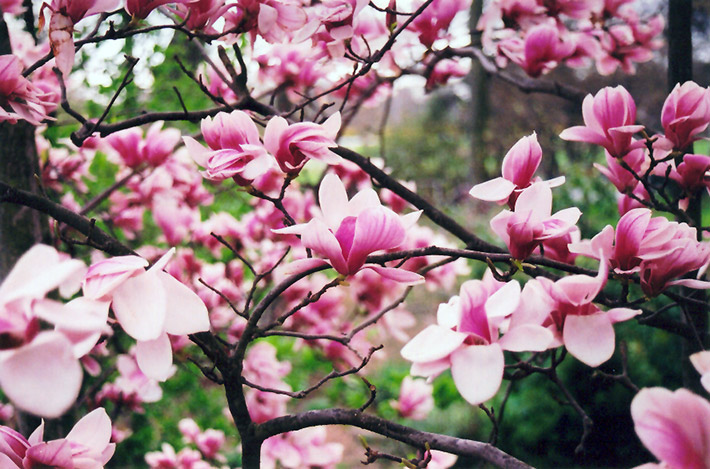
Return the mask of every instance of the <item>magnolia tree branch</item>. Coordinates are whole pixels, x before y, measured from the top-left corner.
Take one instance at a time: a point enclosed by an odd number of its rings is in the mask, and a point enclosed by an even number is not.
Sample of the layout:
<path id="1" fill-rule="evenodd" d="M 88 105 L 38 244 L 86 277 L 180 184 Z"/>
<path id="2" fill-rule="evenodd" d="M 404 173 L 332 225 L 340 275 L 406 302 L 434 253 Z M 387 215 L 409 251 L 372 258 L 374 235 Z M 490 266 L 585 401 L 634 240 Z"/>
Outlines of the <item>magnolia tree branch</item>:
<path id="1" fill-rule="evenodd" d="M 532 467 L 487 443 L 421 431 L 380 418 L 354 409 L 333 408 L 331 409 L 316 410 L 275 418 L 256 426 L 255 434 L 259 441 L 284 432 L 299 430 L 305 428 L 323 425 L 348 425 L 364 429 L 383 436 L 408 444 L 418 449 L 425 449 L 427 445 L 431 448 L 462 456 L 470 457 L 493 464 L 498 467 L 510 469 L 528 469 Z"/>

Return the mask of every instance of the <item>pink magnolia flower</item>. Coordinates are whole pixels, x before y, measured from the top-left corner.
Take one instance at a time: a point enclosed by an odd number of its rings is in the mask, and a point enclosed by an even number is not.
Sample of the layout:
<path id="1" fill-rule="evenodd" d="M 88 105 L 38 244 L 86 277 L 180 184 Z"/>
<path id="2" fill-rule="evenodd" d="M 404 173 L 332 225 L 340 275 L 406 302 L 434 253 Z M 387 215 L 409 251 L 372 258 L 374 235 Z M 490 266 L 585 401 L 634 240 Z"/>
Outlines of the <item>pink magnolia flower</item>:
<path id="1" fill-rule="evenodd" d="M 624 308 L 614 308 L 604 313 L 592 302 L 606 283 L 608 272 L 607 261 L 602 259 L 597 277 L 582 275 L 571 275 L 554 282 L 546 278 L 538 278 L 529 282 L 540 286 L 547 296 L 545 300 L 540 300 L 536 310 L 545 312 L 547 317 L 542 324 L 550 329 L 555 336 L 557 343 L 566 347 L 569 353 L 587 365 L 595 367 L 607 361 L 613 354 L 615 347 L 614 323 L 624 321 L 638 315 L 641 311 Z"/>
<path id="2" fill-rule="evenodd" d="M 535 26 L 526 33 L 524 41 L 519 38 L 515 37 L 502 41 L 498 46 L 501 53 L 517 64 L 530 76 L 535 78 L 550 71 L 566 58 L 570 56 L 575 52 L 576 46 L 573 41 L 566 41 L 561 38 L 557 25 L 545 23 Z"/>
<path id="3" fill-rule="evenodd" d="M 493 218 L 490 222 L 491 229 L 505 242 L 513 258 L 521 260 L 527 258 L 543 241 L 558 237 L 564 236 L 574 229 L 575 225 L 581 214 L 580 210 L 575 207 L 564 209 L 551 216 L 552 194 L 549 185 L 543 182 L 537 182 L 521 192 L 517 200 L 514 211 L 504 210 Z"/>
<path id="4" fill-rule="evenodd" d="M 269 121 L 264 132 L 264 145 L 269 152 L 274 155 L 279 166 L 284 173 L 297 174 L 309 159 L 317 159 L 329 164 L 338 164 L 342 159 L 331 151 L 328 147 L 337 147 L 335 140 L 341 124 L 340 113 L 336 112 L 325 121 L 322 125 L 306 122 L 289 125 L 286 119 L 276 115 Z"/>
<path id="5" fill-rule="evenodd" d="M 7 427 L 0 426 L 0 466 L 8 469 L 17 468 L 50 467 L 60 469 L 89 468 L 103 468 L 113 455 L 115 448 L 115 444 L 110 442 L 112 428 L 110 419 L 103 408 L 98 408 L 80 419 L 65 438 L 43 442 L 44 422 L 26 439 L 19 433 Z"/>
<path id="6" fill-rule="evenodd" d="M 51 96 L 22 76 L 22 65 L 19 59 L 12 55 L 0 55 L 0 122 L 7 121 L 15 124 L 19 119 L 23 119 L 34 125 L 39 125 L 47 116 L 48 108 L 52 109 L 54 105 Z"/>
<path id="7" fill-rule="evenodd" d="M 200 31 L 209 34 L 217 33 L 213 26 L 229 9 L 235 6 L 234 4 L 226 4 L 225 0 L 194 0 L 176 5 L 173 11 L 181 18 L 186 21 L 185 27 L 194 31 Z"/>
<path id="8" fill-rule="evenodd" d="M 631 413 L 638 437 L 646 447 L 661 463 L 643 466 L 673 469 L 710 469 L 710 402 L 684 389 L 679 389 L 674 392 L 660 387 L 642 389 L 634 398 L 631 404 Z"/>
<path id="9" fill-rule="evenodd" d="M 82 383 L 82 373 L 78 358 L 88 352 L 85 348 L 86 333 L 97 340 L 106 323 L 99 310 L 101 305 L 81 299 L 75 300 L 64 309 L 60 303 L 44 299 L 46 294 L 57 288 L 63 296 L 72 296 L 77 289 L 77 280 L 84 274 L 85 266 L 81 261 L 63 258 L 53 247 L 39 244 L 33 247 L 20 258 L 0 286 L 0 387 L 8 398 L 19 408 L 40 416 L 53 418 L 62 414 L 74 403 Z M 55 330 L 40 331 L 40 318 L 55 325 Z"/>
<path id="10" fill-rule="evenodd" d="M 144 138 L 142 129 L 134 128 L 115 133 L 107 137 L 107 141 L 118 153 L 125 165 L 131 168 L 135 168 L 144 163 L 155 167 L 161 165 L 172 153 L 174 148 L 181 140 L 180 130 L 174 129 L 161 130 L 163 123 L 159 121 L 150 127 Z"/>
<path id="11" fill-rule="evenodd" d="M 299 38 L 294 37 L 295 33 L 306 25 L 308 18 L 307 12 L 301 1 L 295 0 L 239 0 L 236 4 L 236 8 L 232 8 L 224 15 L 225 21 L 225 32 L 236 28 L 240 32 L 251 32 L 253 36 L 257 32 L 269 43 L 300 42 Z M 317 27 L 319 22 L 314 21 L 312 26 Z"/>
<path id="12" fill-rule="evenodd" d="M 552 333 L 540 325 L 523 318 L 518 318 L 515 313 L 520 304 L 521 292 L 519 284 L 514 280 L 500 286 L 499 282 L 471 280 L 462 284 L 459 296 L 455 296 L 446 304 L 440 304 L 437 315 L 438 324 L 428 326 L 402 348 L 401 354 L 405 359 L 413 362 L 411 374 L 432 378 L 450 367 L 455 386 L 463 398 L 473 405 L 477 405 L 493 397 L 499 389 L 503 377 L 504 365 L 503 350 L 518 351 L 545 351 L 554 339 Z M 507 332 L 499 338 L 501 328 Z"/>
<path id="13" fill-rule="evenodd" d="M 710 183 L 706 178 L 708 171 L 710 171 L 710 156 L 695 154 L 685 154 L 681 163 L 671 172 L 670 177 L 674 179 L 690 194 L 692 194 L 699 189 L 710 187 Z"/>
<path id="14" fill-rule="evenodd" d="M 69 75 L 73 66 L 75 57 L 73 33 L 75 24 L 86 17 L 113 10 L 119 6 L 121 0 L 52 0 L 51 4 L 43 3 L 40 12 L 39 29 L 41 30 L 45 21 L 43 12 L 46 7 L 52 12 L 49 24 L 49 38 L 56 65 L 65 77 Z"/>
<path id="15" fill-rule="evenodd" d="M 207 309 L 202 301 L 194 292 L 170 275 L 162 270 L 174 253 L 174 247 L 152 266 L 148 271 L 143 270 L 147 265 L 146 261 L 136 256 L 125 256 L 103 260 L 91 266 L 84 280 L 83 290 L 86 297 L 111 301 L 111 306 L 118 322 L 127 334 L 137 340 L 136 355 L 138 365 L 146 376 L 163 381 L 172 373 L 172 348 L 167 334 L 184 335 L 209 330 L 210 326 Z"/>
<path id="16" fill-rule="evenodd" d="M 317 467 L 327 469 L 334 469 L 342 459 L 344 448 L 341 443 L 326 442 L 326 427 L 319 426 L 286 433 L 274 436 L 266 440 L 262 446 L 261 455 L 261 464 L 264 469 L 273 469 L 280 467 L 291 469 L 310 467 Z"/>
<path id="17" fill-rule="evenodd" d="M 429 413 L 434 407 L 434 400 L 432 394 L 433 390 L 433 386 L 425 381 L 420 379 L 416 380 L 409 376 L 406 376 L 401 383 L 399 399 L 390 401 L 391 405 L 398 413 L 401 417 L 416 420 L 422 420 L 426 418 Z"/>
<path id="18" fill-rule="evenodd" d="M 353 37 L 353 24 L 356 18 L 368 3 L 368 0 L 346 0 L 342 1 L 336 0 L 325 0 L 322 4 L 322 10 L 320 13 L 320 21 L 324 26 L 327 31 L 334 40 L 345 40 Z"/>
<path id="19" fill-rule="evenodd" d="M 0 10 L 4 13 L 8 14 L 17 15 L 21 14 L 24 10 L 23 5 L 23 0 L 0 0 Z"/>
<path id="20" fill-rule="evenodd" d="M 620 193 L 625 193 L 632 190 L 637 186 L 639 181 L 634 177 L 634 173 L 640 176 L 647 165 L 647 154 L 645 148 L 637 148 L 618 158 L 611 156 L 608 151 L 605 151 L 605 155 L 607 166 L 603 166 L 595 162 L 593 166 L 609 179 Z M 620 164 L 619 160 L 623 160 L 633 171 L 633 173 L 625 168 Z"/>
<path id="21" fill-rule="evenodd" d="M 445 59 L 436 63 L 434 67 L 426 78 L 425 90 L 429 92 L 433 91 L 437 86 L 442 86 L 447 84 L 451 78 L 460 78 L 465 76 L 469 73 L 470 69 L 459 61 L 450 59 Z"/>
<path id="22" fill-rule="evenodd" d="M 699 137 L 696 135 L 705 130 L 710 123 L 710 90 L 699 86 L 695 82 L 689 81 L 682 84 L 676 84 L 664 103 L 661 119 L 666 138 L 671 141 L 673 148 L 677 150 L 682 150 Z"/>
<path id="23" fill-rule="evenodd" d="M 538 182 L 540 178 L 533 178 L 542 158 L 542 150 L 537 140 L 536 132 L 517 141 L 505 155 L 502 164 L 502 176 L 476 185 L 468 193 L 475 198 L 500 204 L 506 203 L 514 210 L 516 200 L 523 190 L 527 188 L 534 182 Z M 558 186 L 564 182 L 564 176 L 547 182 L 550 187 Z"/>
<path id="24" fill-rule="evenodd" d="M 189 3 L 190 0 L 126 0 L 125 9 L 128 14 L 137 19 L 145 19 L 152 11 L 160 6 L 170 3 Z"/>
<path id="25" fill-rule="evenodd" d="M 431 48 L 437 39 L 445 37 L 447 31 L 452 21 L 458 12 L 465 10 L 468 6 L 466 2 L 462 0 L 435 0 L 418 16 L 414 20 L 410 25 L 408 29 L 418 34 L 419 40 L 426 48 Z M 423 2 L 419 1 L 414 3 L 412 11 L 420 6 Z"/>
<path id="26" fill-rule="evenodd" d="M 586 126 L 577 126 L 566 129 L 560 134 L 560 138 L 567 140 L 592 143 L 602 146 L 614 157 L 620 158 L 635 148 L 640 147 L 644 142 L 632 142 L 632 135 L 644 129 L 642 125 L 634 125 L 636 117 L 636 107 L 633 99 L 626 89 L 621 86 L 614 88 L 606 87 L 599 91 L 593 98 L 591 94 L 586 96 L 583 102 L 583 118 Z"/>
<path id="27" fill-rule="evenodd" d="M 282 234 L 299 234 L 304 247 L 311 249 L 314 253 L 324 256 L 338 273 L 345 276 L 353 275 L 363 268 L 372 269 L 382 276 L 400 282 L 414 284 L 423 282 L 423 278 L 415 273 L 401 269 L 392 268 L 371 264 L 365 264 L 367 256 L 377 251 L 396 248 L 404 242 L 407 228 L 415 223 L 421 212 L 413 212 L 401 217 L 381 204 L 376 192 L 370 188 L 362 190 L 349 200 L 343 182 L 335 174 L 327 174 L 321 183 L 319 190 L 319 198 L 322 215 L 305 224 L 296 225 L 272 231 Z M 292 268 L 297 269 L 314 267 L 326 262 L 318 259 L 303 259 L 292 264 Z"/>
<path id="28" fill-rule="evenodd" d="M 229 114 L 221 112 L 217 114 L 213 120 L 209 117 L 202 120 L 201 127 L 203 135 L 209 149 L 204 147 L 191 137 L 183 137 L 186 147 L 195 161 L 206 170 L 201 173 L 207 179 L 219 181 L 232 177 L 239 185 L 248 185 L 256 178 L 266 173 L 273 164 L 273 158 L 269 155 L 259 139 L 259 134 L 255 124 L 247 114 L 241 111 L 234 111 Z"/>

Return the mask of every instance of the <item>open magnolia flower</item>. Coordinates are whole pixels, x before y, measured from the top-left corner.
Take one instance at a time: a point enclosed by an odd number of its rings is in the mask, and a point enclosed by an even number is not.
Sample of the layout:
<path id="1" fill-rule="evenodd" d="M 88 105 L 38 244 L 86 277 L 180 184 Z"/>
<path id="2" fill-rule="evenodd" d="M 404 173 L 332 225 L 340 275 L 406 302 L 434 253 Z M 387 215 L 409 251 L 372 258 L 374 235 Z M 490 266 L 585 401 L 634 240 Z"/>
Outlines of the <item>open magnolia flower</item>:
<path id="1" fill-rule="evenodd" d="M 406 359 L 413 362 L 411 374 L 432 378 L 449 368 L 458 391 L 473 406 L 482 403 L 496 395 L 502 381 L 505 364 L 503 350 L 518 351 L 544 351 L 553 343 L 553 333 L 528 318 L 536 319 L 534 315 L 517 316 L 521 298 L 521 290 L 517 280 L 502 284 L 488 277 L 488 281 L 472 280 L 465 282 L 461 287 L 459 296 L 455 296 L 446 304 L 440 304 L 437 315 L 438 324 L 428 326 L 403 347 L 400 354 Z M 530 291 L 526 286 L 525 295 L 530 298 Z"/>
<path id="2" fill-rule="evenodd" d="M 98 408 L 80 419 L 65 438 L 44 442 L 44 422 L 26 439 L 19 433 L 7 427 L 0 426 L 0 467 L 7 469 L 17 468 L 21 469 L 47 467 L 62 469 L 96 469 L 103 468 L 113 455 L 115 448 L 115 443 L 110 443 L 112 431 L 111 421 L 106 412 L 103 408 Z"/>
<path id="3" fill-rule="evenodd" d="M 365 263 L 367 256 L 377 251 L 396 248 L 404 242 L 407 228 L 413 225 L 419 217 L 420 211 L 401 216 L 381 204 L 376 192 L 370 187 L 359 192 L 349 200 L 344 186 L 339 177 L 333 174 L 329 174 L 324 177 L 319 189 L 319 198 L 322 215 L 314 218 L 309 223 L 291 226 L 273 231 L 280 234 L 299 234 L 304 246 L 317 254 L 324 256 L 337 272 L 345 276 L 353 275 L 363 268 L 368 268 L 389 279 L 408 284 L 423 283 L 423 277 L 410 271 Z M 303 270 L 321 265 L 326 261 L 319 259 L 304 259 L 291 264 L 290 270 Z"/>
<path id="4" fill-rule="evenodd" d="M 172 350 L 168 334 L 183 335 L 209 330 L 210 325 L 207 308 L 199 297 L 191 290 L 169 274 L 162 270 L 175 252 L 174 247 L 146 271 L 148 262 L 138 256 L 126 256 L 107 259 L 94 264 L 89 269 L 83 283 L 83 290 L 86 297 L 102 301 L 110 301 L 116 319 L 127 334 L 137 340 L 136 356 L 139 367 L 146 376 L 163 381 L 171 374 Z"/>
<path id="5" fill-rule="evenodd" d="M 26 411 L 39 416 L 51 418 L 60 416 L 73 404 L 80 390 L 83 374 L 78 359 L 91 349 L 106 326 L 106 310 L 101 303 L 79 298 L 65 305 L 45 298 L 48 293 L 56 289 L 64 296 L 69 296 L 78 290 L 81 277 L 87 268 L 81 261 L 65 258 L 52 247 L 38 243 L 19 259 L 0 287 L 0 387 L 13 404 Z M 40 319 L 55 325 L 55 330 L 41 330 Z"/>

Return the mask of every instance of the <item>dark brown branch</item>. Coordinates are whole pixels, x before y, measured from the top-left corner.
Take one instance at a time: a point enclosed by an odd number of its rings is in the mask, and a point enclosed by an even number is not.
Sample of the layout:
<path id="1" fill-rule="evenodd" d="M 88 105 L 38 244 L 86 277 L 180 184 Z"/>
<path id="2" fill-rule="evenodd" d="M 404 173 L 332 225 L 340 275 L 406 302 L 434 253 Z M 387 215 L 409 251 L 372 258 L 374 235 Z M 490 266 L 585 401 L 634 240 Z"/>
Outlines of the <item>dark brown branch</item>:
<path id="1" fill-rule="evenodd" d="M 113 256 L 126 255 L 137 255 L 134 251 L 96 226 L 94 220 L 90 220 L 44 197 L 17 189 L 5 183 L 0 180 L 0 202 L 6 202 L 25 206 L 46 214 L 58 221 L 66 224 L 75 229 L 87 237 L 88 244 Z"/>
<path id="2" fill-rule="evenodd" d="M 315 410 L 276 418 L 263 423 L 256 426 L 256 437 L 262 441 L 268 437 L 282 433 L 320 425 L 348 425 L 358 427 L 407 444 L 419 449 L 425 449 L 427 444 L 433 449 L 439 450 L 458 455 L 471 457 L 494 464 L 498 467 L 513 469 L 530 469 L 528 465 L 489 444 L 470 440 L 416 430 L 354 409 L 332 408 L 333 409 Z"/>

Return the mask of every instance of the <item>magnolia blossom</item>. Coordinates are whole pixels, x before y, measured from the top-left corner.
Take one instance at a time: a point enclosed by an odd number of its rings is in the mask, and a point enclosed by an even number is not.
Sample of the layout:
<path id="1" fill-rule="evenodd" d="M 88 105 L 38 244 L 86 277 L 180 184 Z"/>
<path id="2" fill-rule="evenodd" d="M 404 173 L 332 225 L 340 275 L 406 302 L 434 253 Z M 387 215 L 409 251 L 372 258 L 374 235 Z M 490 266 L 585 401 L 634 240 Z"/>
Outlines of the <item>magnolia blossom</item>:
<path id="1" fill-rule="evenodd" d="M 663 104 L 661 119 L 665 134 L 665 138 L 671 142 L 674 149 L 682 150 L 699 137 L 696 135 L 705 130 L 710 123 L 710 90 L 702 87 L 691 81 L 676 85 Z"/>
<path id="2" fill-rule="evenodd" d="M 603 166 L 595 162 L 593 166 L 609 179 L 620 193 L 625 193 L 632 190 L 638 185 L 639 181 L 633 174 L 639 175 L 643 173 L 648 162 L 645 148 L 637 148 L 618 158 L 611 156 L 608 151 L 605 151 L 605 155 L 607 166 Z M 621 165 L 619 161 L 623 161 L 632 170 L 630 171 Z"/>
<path id="3" fill-rule="evenodd" d="M 65 438 L 43 442 L 44 422 L 26 439 L 19 433 L 7 427 L 0 426 L 0 466 L 4 469 L 24 469 L 38 467 L 50 467 L 60 469 L 91 468 L 103 468 L 111 458 L 115 450 L 115 443 L 110 443 L 112 431 L 111 421 L 103 408 L 98 408 L 82 418 L 76 424 Z"/>
<path id="4" fill-rule="evenodd" d="M 39 244 L 33 247 L 19 259 L 0 287 L 0 386 L 9 399 L 19 408 L 40 416 L 54 418 L 65 412 L 76 400 L 82 381 L 82 372 L 78 358 L 88 353 L 106 327 L 106 312 L 101 303 L 79 298 L 65 306 L 58 302 L 45 299 L 46 294 L 57 288 L 63 296 L 71 296 L 78 288 L 80 279 L 86 268 L 81 261 L 63 258 L 53 247 Z M 55 325 L 55 330 L 40 330 L 40 319 Z"/>
<path id="5" fill-rule="evenodd" d="M 398 412 L 401 417 L 417 420 L 422 420 L 426 418 L 429 413 L 434 407 L 434 400 L 432 394 L 433 390 L 433 386 L 425 381 L 420 379 L 414 379 L 407 375 L 401 383 L 399 399 L 395 401 L 390 401 L 393 408 Z"/>
<path id="6" fill-rule="evenodd" d="M 476 185 L 468 192 L 472 197 L 482 200 L 494 202 L 501 204 L 507 203 L 514 210 L 515 202 L 522 191 L 534 182 L 538 182 L 540 178 L 533 178 L 542 158 L 542 150 L 537 140 L 537 135 L 534 133 L 522 138 L 512 146 L 503 159 L 502 166 L 502 176 Z M 564 183 L 564 176 L 546 182 L 551 188 Z"/>
<path id="7" fill-rule="evenodd" d="M 338 146 L 335 142 L 341 123 L 340 113 L 336 112 L 321 125 L 306 122 L 289 125 L 286 119 L 276 115 L 269 121 L 264 132 L 264 146 L 276 159 L 279 166 L 284 173 L 297 174 L 301 169 L 308 159 L 317 159 L 329 164 L 337 164 L 342 160 L 328 148 Z"/>
<path id="8" fill-rule="evenodd" d="M 163 122 L 157 122 L 151 126 L 145 136 L 140 128 L 132 128 L 112 134 L 106 138 L 108 143 L 116 150 L 126 166 L 134 169 L 144 163 L 154 166 L 159 166 L 171 155 L 175 147 L 181 140 L 180 130 L 174 129 L 162 130 Z"/>
<path id="9" fill-rule="evenodd" d="M 627 320 L 639 314 L 642 311 L 625 308 L 614 308 L 604 313 L 592 302 L 606 283 L 608 272 L 607 261 L 602 259 L 597 277 L 592 277 L 585 275 L 571 275 L 554 282 L 546 278 L 538 278 L 527 282 L 534 284 L 529 288 L 536 288 L 538 284 L 547 297 L 529 298 L 530 303 L 538 302 L 537 306 L 529 305 L 537 314 L 543 311 L 546 317 L 541 325 L 549 328 L 555 336 L 557 346 L 564 344 L 570 354 L 589 366 L 595 367 L 607 361 L 613 354 L 615 347 L 615 336 L 613 324 Z"/>
<path id="10" fill-rule="evenodd" d="M 689 357 L 692 364 L 695 368 L 701 375 L 701 383 L 706 390 L 710 393 L 710 351 L 702 351 L 693 354 Z"/>
<path id="11" fill-rule="evenodd" d="M 184 335 L 209 330 L 210 326 L 207 309 L 202 301 L 194 292 L 167 273 L 162 270 L 174 253 L 174 247 L 145 272 L 148 262 L 136 256 L 126 256 L 107 259 L 94 264 L 89 269 L 83 283 L 84 294 L 89 298 L 111 302 L 111 306 L 118 322 L 127 334 L 137 340 L 136 355 L 138 365 L 146 376 L 163 381 L 172 373 L 172 348 L 167 334 Z"/>
<path id="12" fill-rule="evenodd" d="M 189 3 L 190 0 L 126 0 L 125 8 L 126 12 L 135 18 L 140 19 L 145 19 L 149 13 L 160 6 L 170 3 Z"/>
<path id="13" fill-rule="evenodd" d="M 614 88 L 606 87 L 593 96 L 590 94 L 586 96 L 583 102 L 582 109 L 585 126 L 577 126 L 566 129 L 560 134 L 560 138 L 567 140 L 585 142 L 601 145 L 608 151 L 610 155 L 617 158 L 622 157 L 635 148 L 642 146 L 643 142 L 632 142 L 632 135 L 643 130 L 643 126 L 634 124 L 636 117 L 636 107 L 632 97 L 622 85 Z"/>
<path id="14" fill-rule="evenodd" d="M 612 269 L 619 273 L 626 274 L 640 272 L 641 287 L 648 296 L 655 296 L 668 286 L 681 285 L 693 288 L 710 288 L 710 282 L 693 279 L 675 279 L 699 268 L 698 277 L 702 274 L 710 260 L 710 244 L 696 241 L 696 230 L 683 223 L 671 222 L 663 217 L 652 217 L 651 211 L 646 208 L 636 208 L 629 211 L 620 218 L 616 230 L 608 224 L 600 233 L 590 240 L 572 244 L 570 250 L 579 254 L 598 259 L 606 259 Z"/>
<path id="15" fill-rule="evenodd" d="M 514 280 L 502 285 L 489 279 L 488 281 L 472 280 L 465 282 L 461 287 L 459 296 L 454 297 L 446 304 L 440 304 L 437 314 L 438 325 L 429 325 L 402 348 L 401 355 L 406 359 L 413 362 L 411 374 L 432 378 L 449 368 L 458 391 L 471 405 L 477 405 L 493 397 L 499 389 L 503 377 L 504 365 L 503 350 L 520 351 L 545 351 L 554 339 L 552 333 L 533 318 L 532 323 L 526 318 L 516 316 L 521 297 L 520 285 Z M 504 330 L 505 334 L 499 338 L 499 330 Z"/>
<path id="16" fill-rule="evenodd" d="M 221 112 L 216 115 L 214 119 L 208 117 L 202 120 L 201 127 L 202 132 L 209 149 L 207 149 L 191 137 L 183 137 L 186 146 L 192 157 L 198 164 L 206 169 L 201 173 L 205 178 L 220 181 L 225 179 L 232 178 L 240 185 L 248 185 L 256 178 L 266 173 L 273 164 L 273 159 L 267 152 L 260 140 L 258 131 L 255 124 L 247 114 L 241 111 L 234 111 L 228 114 Z"/>
<path id="17" fill-rule="evenodd" d="M 513 258 L 521 260 L 527 258 L 543 241 L 564 236 L 574 229 L 575 225 L 581 214 L 580 210 L 575 207 L 564 209 L 551 216 L 552 194 L 549 185 L 543 182 L 537 182 L 521 192 L 516 202 L 514 211 L 504 210 L 493 218 L 490 222 L 491 229 L 505 242 Z"/>
<path id="18" fill-rule="evenodd" d="M 573 53 L 576 47 L 572 41 L 562 41 L 557 26 L 553 24 L 541 24 L 532 28 L 526 33 L 524 41 L 516 37 L 502 41 L 499 45 L 500 51 L 512 61 L 520 66 L 530 77 L 537 77 L 548 72 Z"/>
<path id="19" fill-rule="evenodd" d="M 674 392 L 660 387 L 642 389 L 634 398 L 631 404 L 631 414 L 638 437 L 646 447 L 662 464 L 645 465 L 644 467 L 676 469 L 710 469 L 710 402 L 684 389 L 679 389 Z"/>
<path id="20" fill-rule="evenodd" d="M 44 22 L 43 10 L 47 8 L 52 12 L 49 23 L 49 40 L 55 59 L 56 65 L 65 77 L 69 75 L 73 66 L 75 57 L 73 33 L 74 33 L 74 25 L 84 18 L 90 16 L 113 10 L 119 6 L 121 0 L 52 0 L 51 4 L 43 3 L 40 13 L 39 28 L 42 29 Z"/>
<path id="21" fill-rule="evenodd" d="M 423 282 L 423 278 L 415 273 L 401 269 L 385 267 L 373 264 L 365 264 L 367 256 L 376 251 L 395 248 L 404 242 L 407 228 L 415 223 L 421 212 L 413 212 L 401 217 L 381 204 L 376 192 L 370 188 L 362 190 L 349 200 L 344 186 L 339 177 L 333 174 L 327 174 L 321 183 L 319 190 L 319 198 L 322 214 L 306 224 L 296 225 L 272 231 L 282 234 L 299 234 L 304 247 L 308 248 L 317 254 L 324 256 L 338 273 L 345 276 L 353 275 L 363 268 L 372 269 L 382 276 L 400 282 L 414 284 Z M 305 259 L 292 264 L 291 269 L 304 269 L 322 265 L 325 261 L 317 259 Z"/>
<path id="22" fill-rule="evenodd" d="M 37 125 L 47 118 L 47 109 L 54 106 L 51 96 L 22 76 L 22 65 L 19 59 L 13 55 L 0 55 L 0 122 L 5 121 L 15 123 L 20 119 L 24 119 L 32 124 Z"/>

